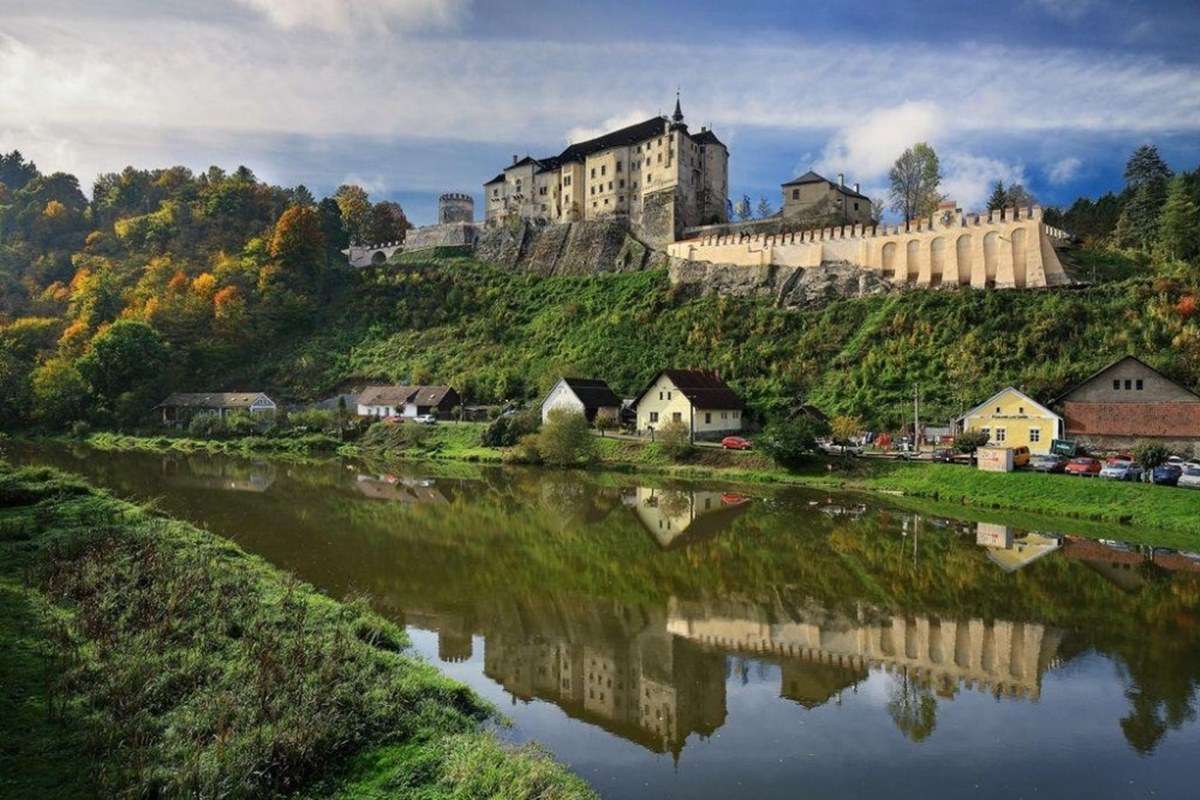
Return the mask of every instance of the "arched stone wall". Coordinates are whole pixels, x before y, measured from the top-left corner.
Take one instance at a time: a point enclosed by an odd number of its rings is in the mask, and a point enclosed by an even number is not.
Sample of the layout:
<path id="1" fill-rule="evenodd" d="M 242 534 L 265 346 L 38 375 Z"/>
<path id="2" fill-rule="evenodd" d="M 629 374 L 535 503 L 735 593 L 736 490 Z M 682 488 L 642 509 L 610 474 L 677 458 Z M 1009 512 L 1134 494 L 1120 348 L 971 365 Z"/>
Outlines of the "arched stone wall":
<path id="1" fill-rule="evenodd" d="M 909 241 L 906 246 L 906 273 L 905 278 L 906 282 L 911 283 L 916 282 L 919 274 L 920 241 L 915 239 Z"/>
<path id="2" fill-rule="evenodd" d="M 963 234 L 957 238 L 956 246 L 957 274 L 957 284 L 965 286 L 971 285 L 972 261 L 972 238 L 970 234 Z"/>
<path id="3" fill-rule="evenodd" d="M 991 288 L 995 286 L 998 268 L 1000 243 L 999 234 L 993 231 L 986 234 L 983 241 L 984 271 L 986 287 Z"/>
<path id="4" fill-rule="evenodd" d="M 387 255 L 382 251 L 377 251 L 371 255 L 371 263 L 376 266 L 384 264 L 387 260 Z"/>
<path id="5" fill-rule="evenodd" d="M 930 286 L 936 286 L 941 285 L 944 279 L 946 268 L 946 242 L 945 238 L 940 236 L 933 239 L 930 244 Z"/>
<path id="6" fill-rule="evenodd" d="M 897 245 L 893 242 L 888 242 L 883 245 L 881 259 L 883 277 L 891 279 L 896 277 L 896 265 Z"/>
<path id="7" fill-rule="evenodd" d="M 1013 255 L 1014 288 L 1024 288 L 1027 283 L 1026 233 L 1023 229 L 1018 228 L 1013 231 L 1011 239 Z"/>

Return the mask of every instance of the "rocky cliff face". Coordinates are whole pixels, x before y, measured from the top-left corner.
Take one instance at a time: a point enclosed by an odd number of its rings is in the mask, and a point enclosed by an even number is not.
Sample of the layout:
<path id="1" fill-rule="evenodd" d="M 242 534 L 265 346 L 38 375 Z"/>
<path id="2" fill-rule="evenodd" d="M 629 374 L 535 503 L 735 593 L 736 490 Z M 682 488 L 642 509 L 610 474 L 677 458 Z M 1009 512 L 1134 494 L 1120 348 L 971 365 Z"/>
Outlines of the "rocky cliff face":
<path id="1" fill-rule="evenodd" d="M 646 268 L 653 251 L 633 237 L 623 224 L 607 221 L 588 221 L 584 222 L 534 226 L 525 222 L 518 226 L 481 229 L 476 245 L 476 257 L 480 260 L 542 276 L 561 275 L 574 275 L 578 276 L 617 271 L 634 271 Z"/>
<path id="2" fill-rule="evenodd" d="M 816 268 L 769 266 L 742 266 L 672 259 L 668 268 L 671 282 L 693 297 L 709 292 L 738 297 L 759 297 L 772 299 L 779 307 L 791 308 L 823 305 L 841 298 L 866 296 L 893 291 L 894 285 L 876 272 L 845 262 L 827 262 Z"/>

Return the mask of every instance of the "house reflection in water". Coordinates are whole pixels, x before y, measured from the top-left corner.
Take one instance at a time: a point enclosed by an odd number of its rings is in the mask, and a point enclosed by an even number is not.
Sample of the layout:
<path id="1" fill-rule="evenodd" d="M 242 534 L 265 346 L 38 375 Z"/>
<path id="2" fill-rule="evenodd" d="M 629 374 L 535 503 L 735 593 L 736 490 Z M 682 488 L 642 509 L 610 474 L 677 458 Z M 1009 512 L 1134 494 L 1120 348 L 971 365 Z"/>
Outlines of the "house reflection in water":
<path id="1" fill-rule="evenodd" d="M 743 495 L 707 490 L 679 489 L 664 489 L 648 487 L 638 487 L 623 497 L 624 503 L 632 508 L 643 525 L 664 548 L 676 544 L 701 538 L 723 531 L 743 512 L 750 501 Z"/>
<path id="2" fill-rule="evenodd" d="M 415 478 L 400 478 L 388 475 L 373 476 L 373 475 L 358 474 L 354 484 L 356 491 L 369 498 L 398 502 L 432 504 L 446 503 L 447 499 L 435 485 L 432 480 Z"/>
<path id="3" fill-rule="evenodd" d="M 276 466 L 269 462 L 241 462 L 226 458 L 212 458 L 202 455 L 193 455 L 186 457 L 164 456 L 161 462 L 161 471 L 165 484 L 175 487 L 261 493 L 270 488 L 276 479 Z"/>
<path id="4" fill-rule="evenodd" d="M 1035 532 L 1024 533 L 1018 536 L 1009 526 L 977 522 L 976 543 L 986 548 L 988 558 L 1006 572 L 1014 572 L 1059 549 L 1062 544 L 1062 537 L 1045 535 Z"/>

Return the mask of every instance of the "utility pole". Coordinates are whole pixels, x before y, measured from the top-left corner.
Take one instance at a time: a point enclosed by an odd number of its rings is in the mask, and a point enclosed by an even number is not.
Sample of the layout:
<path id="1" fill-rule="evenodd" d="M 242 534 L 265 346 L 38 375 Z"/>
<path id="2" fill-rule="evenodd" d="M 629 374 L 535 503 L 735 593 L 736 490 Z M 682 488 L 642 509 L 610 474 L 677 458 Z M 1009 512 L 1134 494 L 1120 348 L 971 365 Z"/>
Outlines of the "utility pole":
<path id="1" fill-rule="evenodd" d="M 919 454 L 920 450 L 920 441 L 919 406 L 920 398 L 919 387 L 914 387 L 914 419 L 913 440 L 914 454 Z"/>

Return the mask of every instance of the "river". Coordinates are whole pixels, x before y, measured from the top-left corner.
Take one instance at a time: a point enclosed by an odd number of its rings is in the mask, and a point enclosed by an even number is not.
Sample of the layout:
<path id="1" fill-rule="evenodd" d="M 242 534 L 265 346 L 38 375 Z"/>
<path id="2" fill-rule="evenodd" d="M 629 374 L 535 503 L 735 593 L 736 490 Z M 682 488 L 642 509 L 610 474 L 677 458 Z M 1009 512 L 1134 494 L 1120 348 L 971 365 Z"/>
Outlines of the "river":
<path id="1" fill-rule="evenodd" d="M 303 465 L 219 456 L 96 452 L 83 447 L 7 445 L 6 458 L 76 471 L 120 496 L 147 501 L 223 536 L 337 597 L 366 595 L 381 613 L 407 626 L 417 651 L 491 701 L 513 722 L 501 737 L 541 743 L 608 797 L 1184 797 L 1194 797 L 1200 740 L 1200 556 L 1083 538 L 1069 529 L 1023 531 L 994 516 L 983 522 L 905 510 L 859 496 L 779 488 L 740 488 L 588 473 L 412 465 L 388 473 L 349 462 Z"/>

